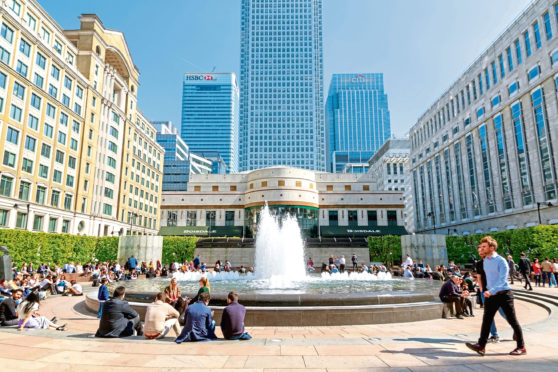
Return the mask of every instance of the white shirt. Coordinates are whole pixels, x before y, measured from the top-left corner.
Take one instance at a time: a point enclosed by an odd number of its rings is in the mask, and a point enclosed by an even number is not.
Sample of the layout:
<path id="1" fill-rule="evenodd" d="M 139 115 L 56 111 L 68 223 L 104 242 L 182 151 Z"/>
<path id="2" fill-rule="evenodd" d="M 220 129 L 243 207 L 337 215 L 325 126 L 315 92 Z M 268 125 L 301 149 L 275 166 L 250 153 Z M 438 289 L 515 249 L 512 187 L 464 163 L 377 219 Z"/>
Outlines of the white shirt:
<path id="1" fill-rule="evenodd" d="M 413 261 L 411 257 L 407 257 L 405 262 L 405 266 L 411 266 L 413 265 Z"/>
<path id="2" fill-rule="evenodd" d="M 18 320 L 24 320 L 27 315 L 27 313 L 24 313 L 24 305 L 25 307 L 27 305 L 27 301 L 24 301 L 18 305 L 17 310 L 18 316 Z M 32 306 L 31 311 L 38 311 L 39 309 L 39 305 L 38 303 L 34 303 L 33 308 Z"/>
<path id="3" fill-rule="evenodd" d="M 118 272 L 119 271 L 121 271 L 121 266 L 119 264 L 115 264 L 114 269 L 114 270 Z"/>
<path id="4" fill-rule="evenodd" d="M 75 284 L 71 287 L 79 293 L 83 293 L 83 290 L 81 285 L 77 283 Z"/>
<path id="5" fill-rule="evenodd" d="M 40 282 L 40 286 L 41 288 L 50 283 L 50 281 L 49 280 L 45 278 L 46 279 L 44 279 Z"/>

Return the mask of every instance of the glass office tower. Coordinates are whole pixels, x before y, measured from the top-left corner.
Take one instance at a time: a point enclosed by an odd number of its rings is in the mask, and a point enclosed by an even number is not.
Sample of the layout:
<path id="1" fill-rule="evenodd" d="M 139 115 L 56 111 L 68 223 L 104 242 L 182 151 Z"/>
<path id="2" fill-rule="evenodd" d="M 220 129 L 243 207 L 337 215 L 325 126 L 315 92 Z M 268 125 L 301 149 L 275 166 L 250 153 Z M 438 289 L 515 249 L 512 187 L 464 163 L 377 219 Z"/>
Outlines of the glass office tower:
<path id="1" fill-rule="evenodd" d="M 235 73 L 185 73 L 183 81 L 182 116 L 181 125 L 181 137 L 188 145 L 191 151 L 195 153 L 210 151 L 218 151 L 227 165 L 229 173 L 237 173 L 238 166 L 238 87 Z"/>
<path id="2" fill-rule="evenodd" d="M 342 172 L 346 164 L 365 164 L 391 135 L 390 118 L 387 95 L 384 93 L 383 74 L 379 73 L 368 73 L 366 74 L 333 74 L 329 88 L 325 113 L 328 132 L 328 171 L 338 173 Z"/>
<path id="3" fill-rule="evenodd" d="M 322 0 L 242 0 L 241 19 L 240 138 L 240 171 L 249 170 L 278 165 L 285 165 L 322 171 L 326 170 L 325 133 L 323 109 Z"/>

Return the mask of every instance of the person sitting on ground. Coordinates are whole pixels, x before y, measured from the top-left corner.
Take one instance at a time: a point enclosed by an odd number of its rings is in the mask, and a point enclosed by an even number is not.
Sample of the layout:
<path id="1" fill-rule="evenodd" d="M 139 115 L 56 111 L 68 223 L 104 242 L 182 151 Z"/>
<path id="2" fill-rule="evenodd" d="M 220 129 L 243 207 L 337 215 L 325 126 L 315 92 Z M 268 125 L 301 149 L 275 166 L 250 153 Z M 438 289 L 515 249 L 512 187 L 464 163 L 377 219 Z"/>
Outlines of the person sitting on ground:
<path id="1" fill-rule="evenodd" d="M 453 304 L 455 304 L 455 314 L 457 319 L 463 319 L 463 303 L 462 298 L 470 296 L 468 292 L 461 292 L 459 285 L 460 280 L 460 276 L 453 274 L 450 280 L 446 281 L 442 286 L 440 290 L 439 295 L 440 300 L 444 303 L 448 303 L 450 307 L 450 313 L 453 313 Z"/>
<path id="2" fill-rule="evenodd" d="M 245 269 L 244 265 L 241 265 L 239 271 L 240 274 L 245 274 L 246 272 L 246 267 Z"/>
<path id="3" fill-rule="evenodd" d="M 145 318 L 144 329 L 143 329 L 145 338 L 149 339 L 164 338 L 172 328 L 178 338 L 181 330 L 178 322 L 179 312 L 169 304 L 165 302 L 165 294 L 161 292 L 156 295 L 155 302 L 151 304 L 147 307 Z"/>
<path id="4" fill-rule="evenodd" d="M 414 279 L 414 276 L 411 270 L 411 266 L 406 266 L 404 272 L 404 277 L 410 279 Z"/>
<path id="5" fill-rule="evenodd" d="M 79 296 L 83 295 L 83 290 L 81 285 L 76 282 L 76 280 L 72 279 L 70 282 L 70 286 L 67 288 L 66 293 L 63 294 L 66 296 Z"/>
<path id="6" fill-rule="evenodd" d="M 331 268 L 331 274 L 338 273 L 339 273 L 339 271 L 334 263 L 333 265 L 332 263 Z"/>
<path id="7" fill-rule="evenodd" d="M 52 321 L 54 320 L 49 320 L 45 317 L 40 315 L 38 312 L 40 304 L 39 294 L 32 292 L 26 298 L 17 308 L 18 320 L 18 332 L 25 328 L 44 329 L 53 328 L 60 331 L 65 331 L 66 324 L 59 326 Z"/>
<path id="8" fill-rule="evenodd" d="M 175 342 L 179 344 L 185 341 L 203 341 L 212 340 L 217 338 L 214 333 L 215 323 L 212 319 L 213 311 L 208 307 L 210 299 L 210 296 L 208 292 L 204 292 L 199 295 L 199 301 L 189 306 L 187 310 L 185 325 L 180 335 L 176 338 Z"/>
<path id="9" fill-rule="evenodd" d="M 227 302 L 228 305 L 224 308 L 220 325 L 224 338 L 230 340 L 248 340 L 252 338 L 249 334 L 244 332 L 244 321 L 246 310 L 244 306 L 238 303 L 238 295 L 233 291 L 228 293 Z"/>
<path id="10" fill-rule="evenodd" d="M 153 267 L 152 267 L 150 268 L 149 268 L 147 273 L 146 276 L 147 279 L 151 279 L 156 278 L 156 273 Z"/>
<path id="11" fill-rule="evenodd" d="M 11 295 L 11 291 L 8 285 L 8 282 L 6 278 L 4 278 L 0 280 L 0 295 L 9 297 Z"/>
<path id="12" fill-rule="evenodd" d="M 104 304 L 98 330 L 94 337 L 111 338 L 129 337 L 135 334 L 139 335 L 143 335 L 139 314 L 124 300 L 125 294 L 125 287 L 121 286 L 114 289 L 113 298 L 106 302 Z"/>
<path id="13" fill-rule="evenodd" d="M 193 304 L 199 301 L 199 296 L 203 293 L 210 293 L 210 288 L 209 279 L 206 277 L 201 277 L 199 281 L 200 289 L 199 289 L 197 294 L 193 299 L 189 301 L 189 304 Z"/>
<path id="14" fill-rule="evenodd" d="M 0 304 L 0 326 L 12 326 L 18 324 L 18 320 L 17 307 L 20 302 L 23 295 L 23 291 L 21 289 L 17 289 L 11 292 L 11 296 L 4 299 Z"/>
<path id="15" fill-rule="evenodd" d="M 177 284 L 177 280 L 173 277 L 170 282 L 170 285 L 166 287 L 164 291 L 165 297 L 166 302 L 168 303 L 176 309 L 178 310 L 181 309 L 183 300 L 182 301 L 180 289 Z"/>

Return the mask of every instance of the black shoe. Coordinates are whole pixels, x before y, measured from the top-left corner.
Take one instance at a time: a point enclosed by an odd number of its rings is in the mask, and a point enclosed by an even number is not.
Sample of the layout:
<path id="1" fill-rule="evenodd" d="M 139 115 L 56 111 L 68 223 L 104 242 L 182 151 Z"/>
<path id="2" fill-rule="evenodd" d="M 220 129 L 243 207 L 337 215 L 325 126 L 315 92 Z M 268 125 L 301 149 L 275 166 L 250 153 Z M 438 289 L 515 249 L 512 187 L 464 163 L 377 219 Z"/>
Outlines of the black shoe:
<path id="1" fill-rule="evenodd" d="M 458 319 L 464 319 L 464 318 L 461 314 L 457 314 L 456 317 Z"/>
<path id="2" fill-rule="evenodd" d="M 485 354 L 485 348 L 480 346 L 478 343 L 472 344 L 474 343 L 466 343 L 466 346 L 470 349 L 478 353 L 479 355 L 484 356 Z"/>
<path id="3" fill-rule="evenodd" d="M 57 317 L 55 316 L 50 320 L 52 323 L 56 323 L 57 321 Z"/>
<path id="4" fill-rule="evenodd" d="M 64 324 L 56 328 L 57 331 L 63 331 L 67 330 L 65 328 L 67 324 Z"/>

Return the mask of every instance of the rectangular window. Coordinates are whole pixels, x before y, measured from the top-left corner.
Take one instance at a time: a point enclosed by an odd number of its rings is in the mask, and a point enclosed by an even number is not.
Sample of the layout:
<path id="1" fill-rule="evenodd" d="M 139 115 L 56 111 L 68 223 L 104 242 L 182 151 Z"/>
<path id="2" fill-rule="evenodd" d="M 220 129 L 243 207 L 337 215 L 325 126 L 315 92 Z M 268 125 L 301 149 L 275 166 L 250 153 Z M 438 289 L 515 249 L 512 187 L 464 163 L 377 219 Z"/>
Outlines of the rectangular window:
<path id="1" fill-rule="evenodd" d="M 519 84 L 517 80 L 516 82 L 512 83 L 508 88 L 509 95 L 512 96 L 517 93 L 519 88 Z"/>
<path id="2" fill-rule="evenodd" d="M 368 222 L 368 226 L 371 227 L 376 227 L 377 225 L 377 211 L 373 210 L 368 210 L 367 212 Z"/>
<path id="3" fill-rule="evenodd" d="M 109 156 L 107 158 L 107 163 L 110 167 L 115 168 L 116 168 L 116 160 L 113 158 Z"/>
<path id="4" fill-rule="evenodd" d="M 13 29 L 12 29 L 4 23 L 2 23 L 2 25 L 0 29 L 0 34 L 4 39 L 10 43 L 12 43 L 13 39 L 13 35 L 14 33 Z"/>
<path id="5" fill-rule="evenodd" d="M 481 118 L 484 114 L 485 112 L 485 108 L 483 107 L 485 106 L 481 107 L 477 110 L 477 119 Z"/>
<path id="6" fill-rule="evenodd" d="M 347 214 L 348 216 L 348 226 L 350 227 L 354 227 L 358 226 L 358 211 L 354 210 L 349 210 Z"/>
<path id="7" fill-rule="evenodd" d="M 478 78 L 479 86 L 479 90 L 481 97 L 484 93 L 484 90 L 482 81 L 482 77 L 479 73 Z"/>
<path id="8" fill-rule="evenodd" d="M 105 186 L 104 191 L 104 196 L 109 198 L 112 199 L 114 194 L 113 190 L 109 188 L 106 188 Z"/>
<path id="9" fill-rule="evenodd" d="M 46 188 L 38 185 L 36 193 L 36 197 L 35 202 L 39 204 L 45 204 L 46 200 Z"/>
<path id="10" fill-rule="evenodd" d="M 8 225 L 8 221 L 9 211 L 7 210 L 1 210 L 0 208 L 0 226 L 4 227 Z"/>
<path id="11" fill-rule="evenodd" d="M 64 79 L 64 85 L 68 90 L 72 90 L 72 86 L 73 82 L 72 79 L 71 79 L 67 76 L 65 76 Z"/>
<path id="12" fill-rule="evenodd" d="M 51 206 L 55 207 L 59 207 L 60 201 L 60 192 L 55 190 L 54 189 L 51 193 Z"/>
<path id="13" fill-rule="evenodd" d="M 64 209 L 69 210 L 73 209 L 72 208 L 72 204 L 73 196 L 68 194 L 66 194 L 64 200 Z"/>
<path id="14" fill-rule="evenodd" d="M 17 82 L 14 82 L 13 95 L 20 99 L 24 100 L 25 91 L 25 87 Z"/>
<path id="15" fill-rule="evenodd" d="M 43 89 L 44 82 L 44 78 L 40 75 L 37 73 L 35 73 L 34 76 L 34 84 L 40 88 Z"/>
<path id="16" fill-rule="evenodd" d="M 49 138 L 53 138 L 53 127 L 50 125 L 46 123 L 44 125 L 44 131 L 43 131 L 45 136 Z"/>
<path id="17" fill-rule="evenodd" d="M 499 63 L 501 78 L 504 78 L 505 76 L 505 71 L 504 60 L 503 55 L 501 55 L 497 58 L 499 59 Z"/>
<path id="18" fill-rule="evenodd" d="M 36 231 L 40 231 L 42 230 L 43 220 L 44 217 L 39 215 L 35 215 L 34 217 L 33 224 L 33 230 Z"/>
<path id="19" fill-rule="evenodd" d="M 513 208 L 513 201 L 511 189 L 511 184 L 509 176 L 508 163 L 503 125 L 502 115 L 498 115 L 493 119 L 494 126 L 494 130 L 496 137 L 496 142 L 498 157 L 499 174 L 500 174 L 502 194 L 504 209 L 507 210 Z"/>
<path id="20" fill-rule="evenodd" d="M 8 197 L 11 197 L 13 181 L 13 178 L 5 176 L 1 176 L 0 179 L 0 195 Z"/>
<path id="21" fill-rule="evenodd" d="M 73 150 L 77 151 L 78 147 L 78 141 L 76 139 L 72 138 L 70 138 L 70 148 Z"/>
<path id="22" fill-rule="evenodd" d="M 499 105 L 501 101 L 500 96 L 501 95 L 496 95 L 498 96 L 493 97 L 491 101 L 491 104 L 492 108 L 493 108 Z"/>
<path id="23" fill-rule="evenodd" d="M 32 15 L 28 13 L 27 16 L 27 24 L 30 29 L 34 31 L 35 31 L 36 25 L 36 20 Z"/>
<path id="24" fill-rule="evenodd" d="M 76 88 L 76 96 L 79 98 L 83 98 L 83 88 L 81 86 L 77 85 Z"/>
<path id="25" fill-rule="evenodd" d="M 37 117 L 34 116 L 30 114 L 28 116 L 28 124 L 27 122 L 28 127 L 36 131 L 38 131 L 39 122 Z"/>
<path id="26" fill-rule="evenodd" d="M 50 118 L 54 119 L 56 114 L 56 110 L 55 106 L 54 106 L 49 103 L 47 103 L 46 113 Z"/>
<path id="27" fill-rule="evenodd" d="M 54 170 L 53 175 L 53 182 L 55 182 L 61 184 L 62 182 L 62 172 L 58 170 Z"/>
<path id="28" fill-rule="evenodd" d="M 22 163 L 22 171 L 32 174 L 33 172 L 33 161 L 27 158 L 23 158 Z"/>
<path id="29" fill-rule="evenodd" d="M 387 212 L 387 216 L 388 226 L 397 226 L 397 211 L 391 210 L 393 211 L 388 210 Z"/>
<path id="30" fill-rule="evenodd" d="M 68 220 L 63 220 L 62 227 L 61 233 L 69 233 L 70 221 Z"/>
<path id="31" fill-rule="evenodd" d="M 54 79 L 58 81 L 60 78 L 60 70 L 57 66 L 53 65 L 51 67 L 51 75 Z"/>
<path id="32" fill-rule="evenodd" d="M 76 169 L 76 158 L 72 156 L 69 156 L 68 161 L 68 167 L 71 169 Z"/>
<path id="33" fill-rule="evenodd" d="M 552 38 L 552 30 L 551 26 L 549 13 L 548 12 L 543 15 L 545 29 L 546 39 L 549 40 Z"/>
<path id="34" fill-rule="evenodd" d="M 31 45 L 23 39 L 20 39 L 20 44 L 19 49 L 21 53 L 28 57 L 30 56 L 30 51 Z"/>
<path id="35" fill-rule="evenodd" d="M 3 161 L 3 165 L 13 168 L 15 168 L 16 156 L 15 154 L 6 150 L 7 151 L 4 151 Z"/>
<path id="36" fill-rule="evenodd" d="M 20 187 L 18 197 L 21 200 L 25 201 L 29 201 L 30 195 L 30 191 L 31 185 L 29 182 L 21 181 L 20 183 Z"/>
<path id="37" fill-rule="evenodd" d="M 4 89 L 6 88 L 7 76 L 7 75 L 1 72 L 0 73 L 0 88 Z"/>
<path id="38" fill-rule="evenodd" d="M 485 72 L 486 88 L 487 92 L 490 88 L 490 82 L 489 71 L 487 67 L 484 71 Z"/>
<path id="39" fill-rule="evenodd" d="M 65 158 L 65 154 L 61 151 L 60 150 L 56 150 L 55 161 L 58 163 L 63 165 L 64 163 Z"/>
<path id="40" fill-rule="evenodd" d="M 48 228 L 48 232 L 54 233 L 55 231 L 56 233 L 57 222 L 57 218 L 49 218 Z"/>
<path id="41" fill-rule="evenodd" d="M 66 134 L 62 132 L 59 131 L 58 134 L 58 142 L 63 145 L 66 145 Z"/>
<path id="42" fill-rule="evenodd" d="M 50 158 L 51 148 L 52 147 L 47 144 L 43 143 L 41 149 L 41 156 L 43 156 L 47 158 Z"/>
<path id="43" fill-rule="evenodd" d="M 35 94 L 33 93 L 32 92 L 31 99 L 31 106 L 39 110 L 40 110 L 41 106 L 41 98 Z"/>
<path id="44" fill-rule="evenodd" d="M 515 47 L 516 57 L 517 63 L 518 65 L 522 63 L 522 58 L 521 47 L 519 39 L 518 38 L 515 42 Z"/>
<path id="45" fill-rule="evenodd" d="M 112 205 L 105 203 L 103 205 L 103 213 L 106 215 L 112 215 Z"/>
<path id="46" fill-rule="evenodd" d="M 533 204 L 533 195 L 531 185 L 531 175 L 527 147 L 524 138 L 522 111 L 521 103 L 517 101 L 511 108 L 513 125 L 516 143 L 516 149 L 518 164 L 520 179 L 522 200 L 524 205 L 529 205 Z"/>
<path id="47" fill-rule="evenodd" d="M 538 22 L 535 22 L 533 25 L 534 32 L 535 38 L 536 47 L 537 49 L 541 47 L 542 45 L 541 40 L 539 27 Z"/>
<path id="48" fill-rule="evenodd" d="M 497 84 L 498 80 L 496 64 L 494 61 L 491 63 L 493 79 L 493 83 L 494 85 Z"/>
<path id="49" fill-rule="evenodd" d="M 40 164 L 39 167 L 39 177 L 43 178 L 48 179 L 48 174 L 49 170 L 48 166 L 47 166 Z"/>
<path id="50" fill-rule="evenodd" d="M 333 211 L 332 210 L 328 211 L 329 226 L 334 226 L 332 227 L 338 226 L 338 211 Z"/>
<path id="51" fill-rule="evenodd" d="M 11 54 L 7 50 L 2 47 L 0 47 L 0 61 L 1 61 L 9 66 Z"/>
<path id="52" fill-rule="evenodd" d="M 526 50 L 526 54 L 528 58 L 531 54 L 531 47 L 529 33 L 528 31 L 524 33 L 524 38 Z"/>
<path id="53" fill-rule="evenodd" d="M 54 85 L 50 84 L 49 85 L 48 92 L 52 97 L 57 98 L 57 94 L 58 90 Z"/>
<path id="54" fill-rule="evenodd" d="M 554 65 L 557 61 L 558 63 L 558 51 L 556 51 L 551 55 L 550 59 L 551 57 L 551 64 Z"/>
<path id="55" fill-rule="evenodd" d="M 538 66 L 533 67 L 528 73 L 528 77 L 529 81 L 531 81 L 539 77 L 540 73 L 540 66 L 536 65 Z"/>
<path id="56" fill-rule="evenodd" d="M 109 130 L 111 135 L 117 139 L 118 139 L 118 131 L 115 127 L 111 126 L 110 125 L 110 130 Z"/>
<path id="57" fill-rule="evenodd" d="M 46 57 L 44 57 L 41 53 L 37 52 L 36 57 L 36 65 L 40 67 L 41 69 L 45 69 L 46 65 Z"/>
<path id="58" fill-rule="evenodd" d="M 28 136 L 26 136 L 25 141 L 25 149 L 34 152 L 36 147 L 36 139 L 32 137 Z"/>
<path id="59" fill-rule="evenodd" d="M 109 172 L 106 172 L 106 181 L 113 183 L 115 182 L 115 175 Z"/>
<path id="60" fill-rule="evenodd" d="M 471 121 L 470 117 L 468 117 L 464 119 L 464 127 L 468 126 L 469 125 Z"/>
<path id="61" fill-rule="evenodd" d="M 16 218 L 16 226 L 14 227 L 21 229 L 26 229 L 27 227 L 27 215 L 26 213 L 18 212 Z"/>
<path id="62" fill-rule="evenodd" d="M 18 16 L 20 15 L 21 7 L 21 6 L 19 2 L 15 0 L 11 0 L 10 10 L 11 10 Z"/>
<path id="63" fill-rule="evenodd" d="M 81 113 L 82 109 L 81 105 L 76 102 L 75 104 L 74 102 L 74 112 L 79 115 L 81 116 Z"/>
<path id="64" fill-rule="evenodd" d="M 16 71 L 21 75 L 25 77 L 27 77 L 28 70 L 28 66 L 24 63 L 22 61 L 18 60 L 16 66 Z"/>
<path id="65" fill-rule="evenodd" d="M 75 186 L 74 185 L 74 176 L 70 175 L 67 175 L 66 184 L 66 186 L 71 187 Z"/>
<path id="66" fill-rule="evenodd" d="M 9 126 L 7 130 L 6 141 L 7 141 L 16 145 L 18 144 L 19 136 L 19 131 L 10 127 Z"/>
<path id="67" fill-rule="evenodd" d="M 66 94 L 62 94 L 62 102 L 66 107 L 70 108 L 70 99 Z"/>

